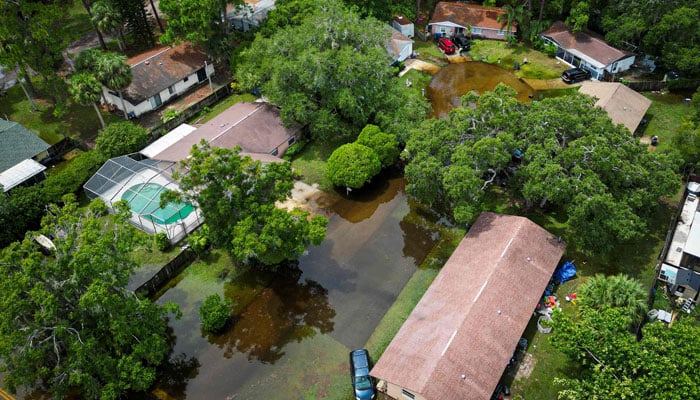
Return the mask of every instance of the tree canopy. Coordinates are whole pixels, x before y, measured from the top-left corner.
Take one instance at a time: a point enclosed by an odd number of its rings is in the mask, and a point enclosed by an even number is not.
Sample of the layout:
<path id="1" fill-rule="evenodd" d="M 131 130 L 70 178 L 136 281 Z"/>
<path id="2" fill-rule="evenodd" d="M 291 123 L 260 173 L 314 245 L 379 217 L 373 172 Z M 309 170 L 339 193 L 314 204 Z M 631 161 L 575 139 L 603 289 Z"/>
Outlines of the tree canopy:
<path id="1" fill-rule="evenodd" d="M 377 154 L 370 148 L 364 145 L 357 143 L 351 143 L 340 146 L 332 153 L 327 162 L 326 169 L 326 173 L 331 182 L 337 186 L 353 188 L 360 188 L 370 181 L 373 177 L 379 173 L 381 169 L 381 162 Z"/>
<path id="2" fill-rule="evenodd" d="M 212 243 L 228 250 L 234 258 L 242 262 L 258 261 L 266 265 L 275 265 L 287 260 L 295 260 L 311 244 L 318 244 L 324 239 L 327 220 L 321 216 L 309 217 L 309 213 L 298 208 L 290 211 L 279 208 L 275 203 L 285 201 L 290 194 L 294 183 L 290 164 L 285 162 L 265 164 L 240 155 L 240 148 L 234 149 L 213 148 L 203 142 L 198 146 L 193 147 L 190 158 L 181 163 L 188 174 L 176 174 L 182 192 L 181 196 L 196 203 L 200 208 L 208 226 Z M 179 195 L 172 192 L 162 197 L 167 201 Z"/>
<path id="3" fill-rule="evenodd" d="M 389 134 L 382 132 L 378 126 L 370 124 L 363 128 L 363 129 L 355 142 L 368 147 L 374 151 L 380 159 L 382 168 L 390 166 L 394 164 L 398 158 L 399 152 L 399 144 L 395 135 Z"/>
<path id="4" fill-rule="evenodd" d="M 177 311 L 172 305 L 163 307 L 141 299 L 125 288 L 130 274 L 137 265 L 127 255 L 135 244 L 133 228 L 126 222 L 129 212 L 125 205 L 107 220 L 99 218 L 94 212 L 102 207 L 91 207 L 86 211 L 80 211 L 74 201 L 65 198 L 66 206 L 62 208 L 52 206 L 42 222 L 41 233 L 52 239 L 55 247 L 50 258 L 40 254 L 32 232 L 27 234 L 23 242 L 15 242 L 0 252 L 0 288 L 3 294 L 0 298 L 0 357 L 2 368 L 6 373 L 3 383 L 12 391 L 21 386 L 46 390 L 55 398 L 61 398 L 68 393 L 79 393 L 83 398 L 116 399 L 126 390 L 146 390 L 155 380 L 155 369 L 169 351 L 165 319 L 170 311 Z"/>
<path id="5" fill-rule="evenodd" d="M 140 150 L 147 144 L 149 133 L 145 128 L 128 121 L 123 121 L 110 124 L 104 129 L 100 133 L 95 142 L 96 146 L 95 150 L 101 153 L 105 159 L 135 152 Z"/>
<path id="6" fill-rule="evenodd" d="M 578 308 L 576 317 L 564 312 L 553 313 L 554 325 L 552 344 L 582 368 L 575 378 L 562 378 L 554 381 L 562 387 L 558 398 L 564 400 L 575 400 L 612 398 L 619 399 L 681 399 L 700 398 L 700 382 L 696 379 L 695 372 L 700 365 L 700 357 L 696 350 L 700 344 L 700 330 L 691 317 L 681 318 L 668 327 L 660 321 L 647 323 L 643 328 L 640 341 L 629 329 L 628 318 L 623 308 L 607 307 L 594 309 L 583 306 Z"/>
<path id="7" fill-rule="evenodd" d="M 667 155 L 649 151 L 621 125 L 614 126 L 605 112 L 593 106 L 593 99 L 579 93 L 526 104 L 517 101 L 511 88 L 501 84 L 492 91 L 479 96 L 472 93 L 462 99 L 463 106 L 452 111 L 446 120 L 429 119 L 410 133 L 403 156 L 409 161 L 405 169 L 408 193 L 426 204 L 446 203 L 458 222 L 471 222 L 482 209 L 485 192 L 495 183 L 506 185 L 514 196 L 522 196 L 528 204 L 551 205 L 567 212 L 570 237 L 585 251 L 608 252 L 614 244 L 638 237 L 644 232 L 645 217 L 655 208 L 660 197 L 674 192 L 679 182 L 673 159 Z M 519 161 L 515 154 L 522 154 Z"/>
<path id="8" fill-rule="evenodd" d="M 388 133 L 400 133 L 413 123 L 421 120 L 426 114 L 426 102 L 410 97 L 395 84 L 385 43 L 390 38 L 384 24 L 372 18 L 363 19 L 347 9 L 338 0 L 332 0 L 321 5 L 298 25 L 288 25 L 277 31 L 269 38 L 259 35 L 247 50 L 241 52 L 241 60 L 233 73 L 244 89 L 251 90 L 257 88 L 270 102 L 281 106 L 281 118 L 286 124 L 297 123 L 308 125 L 313 136 L 328 140 L 339 136 L 353 139 L 366 124 L 375 122 Z M 401 109 L 411 110 L 407 112 L 396 112 Z"/>

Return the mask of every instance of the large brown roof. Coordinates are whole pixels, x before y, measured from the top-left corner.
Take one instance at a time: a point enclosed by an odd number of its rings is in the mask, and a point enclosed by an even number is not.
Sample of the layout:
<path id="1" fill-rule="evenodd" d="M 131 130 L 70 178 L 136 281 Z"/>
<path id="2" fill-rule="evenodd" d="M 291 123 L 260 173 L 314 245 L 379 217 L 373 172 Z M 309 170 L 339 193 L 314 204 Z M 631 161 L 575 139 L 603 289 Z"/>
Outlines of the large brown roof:
<path id="1" fill-rule="evenodd" d="M 482 213 L 449 259 L 372 370 L 371 375 L 404 388 L 429 400 L 453 400 L 489 399 L 495 388 L 532 314 L 534 309 L 563 253 L 565 244 L 541 227 L 523 217 Z"/>
<path id="2" fill-rule="evenodd" d="M 451 22 L 465 27 L 469 26 L 494 29 L 504 29 L 502 23 L 497 21 L 498 16 L 506 13 L 501 8 L 495 7 L 486 7 L 479 5 L 461 3 L 443 2 L 439 2 L 435 7 L 432 19 L 430 20 L 429 24 L 444 22 Z M 517 30 L 513 26 L 512 31 Z"/>
<path id="3" fill-rule="evenodd" d="M 267 103 L 249 103 L 237 103 L 170 146 L 157 154 L 153 154 L 151 158 L 159 160 L 177 162 L 187 158 L 193 145 L 199 144 L 203 139 L 213 147 L 232 148 L 238 146 L 242 148 L 242 152 L 262 161 L 273 161 L 270 154 L 274 149 L 283 144 L 298 131 L 300 127 L 286 128 L 281 121 L 278 108 Z"/>
<path id="4" fill-rule="evenodd" d="M 626 86 L 620 83 L 614 83 L 590 81 L 586 81 L 579 89 L 580 92 L 588 95 L 597 98 L 595 105 L 605 110 L 615 124 L 624 124 L 633 134 L 646 113 L 652 102 L 647 98 Z"/>
<path id="5" fill-rule="evenodd" d="M 574 50 L 593 59 L 600 64 L 598 67 L 609 65 L 619 60 L 629 57 L 632 53 L 617 49 L 607 44 L 603 39 L 591 34 L 583 32 L 572 33 L 563 22 L 557 21 L 548 29 L 541 34 L 553 40 L 561 47 L 568 50 Z"/>
<path id="6" fill-rule="evenodd" d="M 151 97 L 204 67 L 205 61 L 210 62 L 206 53 L 188 44 L 184 43 L 174 47 L 162 47 L 143 53 L 131 58 L 126 62 L 131 65 L 132 81 L 130 85 L 123 93 L 124 97 L 134 105 L 138 104 Z"/>

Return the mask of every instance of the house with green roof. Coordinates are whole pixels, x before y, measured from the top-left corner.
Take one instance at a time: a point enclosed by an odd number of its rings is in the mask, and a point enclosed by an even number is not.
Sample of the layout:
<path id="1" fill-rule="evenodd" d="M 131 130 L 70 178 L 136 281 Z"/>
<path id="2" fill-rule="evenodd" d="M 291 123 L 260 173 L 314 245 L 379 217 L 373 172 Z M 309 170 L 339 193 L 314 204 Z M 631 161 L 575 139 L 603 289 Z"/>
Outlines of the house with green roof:
<path id="1" fill-rule="evenodd" d="M 0 183 L 5 194 L 16 186 L 31 184 L 43 180 L 46 167 L 38 163 L 48 157 L 50 145 L 20 124 L 15 122 L 0 119 Z"/>

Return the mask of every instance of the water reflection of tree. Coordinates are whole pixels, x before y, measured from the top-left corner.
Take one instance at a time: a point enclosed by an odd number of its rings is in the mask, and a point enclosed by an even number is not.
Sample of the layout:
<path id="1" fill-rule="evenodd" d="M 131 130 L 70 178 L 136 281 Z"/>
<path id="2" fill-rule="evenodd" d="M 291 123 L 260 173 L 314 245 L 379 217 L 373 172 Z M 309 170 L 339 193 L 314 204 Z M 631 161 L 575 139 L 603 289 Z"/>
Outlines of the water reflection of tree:
<path id="1" fill-rule="evenodd" d="M 427 254 L 433 247 L 440 236 L 439 226 L 436 222 L 440 216 L 422 207 L 409 197 L 408 202 L 411 211 L 401 220 L 399 224 L 404 236 L 403 256 L 408 257 L 412 257 L 416 265 L 422 264 Z"/>
<path id="2" fill-rule="evenodd" d="M 327 333 L 333 331 L 335 311 L 329 304 L 327 290 L 317 282 L 311 280 L 299 281 L 299 276 L 278 276 L 252 300 L 234 320 L 227 333 L 209 339 L 214 343 L 225 350 L 224 355 L 228 358 L 237 353 L 247 354 L 249 360 L 255 360 L 265 363 L 273 363 L 284 355 L 284 346 L 293 341 L 300 342 L 305 338 L 313 336 L 316 332 Z"/>

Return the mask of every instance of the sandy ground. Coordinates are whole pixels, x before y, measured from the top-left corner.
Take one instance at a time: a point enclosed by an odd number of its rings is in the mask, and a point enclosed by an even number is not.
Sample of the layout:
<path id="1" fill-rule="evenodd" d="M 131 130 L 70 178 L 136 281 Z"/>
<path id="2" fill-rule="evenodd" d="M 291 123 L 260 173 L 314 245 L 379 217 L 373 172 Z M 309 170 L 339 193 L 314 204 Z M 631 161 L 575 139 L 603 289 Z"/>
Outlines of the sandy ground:
<path id="1" fill-rule="evenodd" d="M 399 73 L 399 77 L 403 76 L 406 73 L 410 70 L 413 69 L 426 72 L 432 75 L 439 71 L 440 67 L 437 65 L 430 63 L 417 59 L 407 59 L 405 62 L 405 68 Z"/>
<path id="2" fill-rule="evenodd" d="M 295 181 L 294 187 L 292 191 L 291 197 L 282 203 L 277 203 L 278 207 L 291 210 L 297 207 L 310 212 L 313 214 L 317 214 L 322 213 L 322 210 L 328 207 L 326 194 L 319 189 L 317 184 L 310 185 L 301 181 Z"/>

